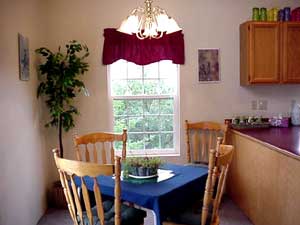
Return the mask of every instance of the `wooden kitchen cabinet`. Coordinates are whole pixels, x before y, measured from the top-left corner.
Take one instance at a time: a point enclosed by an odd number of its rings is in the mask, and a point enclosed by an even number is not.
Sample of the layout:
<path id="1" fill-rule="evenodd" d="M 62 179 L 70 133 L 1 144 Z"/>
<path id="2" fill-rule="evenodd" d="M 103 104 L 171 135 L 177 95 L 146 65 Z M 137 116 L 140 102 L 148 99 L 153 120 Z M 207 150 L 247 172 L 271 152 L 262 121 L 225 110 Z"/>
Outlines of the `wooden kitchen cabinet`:
<path id="1" fill-rule="evenodd" d="M 300 168 L 300 156 L 298 150 L 298 145 L 299 127 L 290 127 L 281 132 L 281 128 L 259 129 L 255 131 L 250 131 L 242 130 L 238 131 L 232 130 L 229 133 L 228 142 L 235 146 L 235 150 L 231 165 L 230 164 L 227 180 L 227 192 L 231 198 L 243 211 L 254 225 L 299 225 L 300 217 L 299 209 L 300 207 L 300 178 L 299 174 Z M 256 132 L 260 134 L 256 136 Z"/>
<path id="2" fill-rule="evenodd" d="M 294 22 L 290 22 L 286 23 L 282 23 L 282 78 L 282 82 L 285 83 L 300 83 L 300 23 Z"/>
<path id="3" fill-rule="evenodd" d="M 240 25 L 240 81 L 241 85 L 264 84 L 296 83 L 300 83 L 300 70 L 299 66 L 300 60 L 300 22 L 247 22 Z"/>

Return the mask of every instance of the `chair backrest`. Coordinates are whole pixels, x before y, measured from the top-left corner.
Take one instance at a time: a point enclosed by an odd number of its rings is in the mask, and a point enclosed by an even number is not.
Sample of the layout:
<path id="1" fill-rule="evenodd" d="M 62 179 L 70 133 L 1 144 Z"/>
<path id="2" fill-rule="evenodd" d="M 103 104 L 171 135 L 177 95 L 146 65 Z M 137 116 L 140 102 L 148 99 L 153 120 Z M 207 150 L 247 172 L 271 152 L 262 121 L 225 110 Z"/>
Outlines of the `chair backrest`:
<path id="1" fill-rule="evenodd" d="M 209 159 L 208 177 L 207 177 L 204 196 L 203 201 L 202 213 L 201 224 L 205 224 L 209 213 L 211 213 L 211 219 L 210 224 L 216 224 L 215 222 L 219 220 L 218 212 L 221 200 L 224 190 L 229 166 L 232 160 L 234 149 L 233 145 L 217 145 L 216 151 L 215 149 L 210 150 Z"/>
<path id="2" fill-rule="evenodd" d="M 222 136 L 223 140 L 222 144 L 226 144 L 226 138 L 228 127 L 226 124 L 222 124 L 214 122 L 203 122 L 189 123 L 188 120 L 185 120 L 186 143 L 186 147 L 187 161 L 189 163 L 193 162 L 194 163 L 203 163 L 208 164 L 208 160 L 209 150 L 215 148 L 216 138 Z"/>
<path id="3" fill-rule="evenodd" d="M 59 173 L 62 186 L 64 190 L 65 195 L 71 217 L 75 225 L 82 224 L 78 222 L 78 216 L 80 221 L 84 221 L 84 213 L 86 213 L 89 224 L 94 224 L 94 219 L 92 213 L 90 200 L 86 184 L 84 178 L 86 176 L 92 177 L 94 182 L 93 189 L 96 202 L 97 215 L 101 223 L 99 224 L 104 224 L 104 212 L 101 195 L 100 186 L 97 182 L 97 176 L 102 175 L 115 175 L 115 188 L 114 192 L 115 200 L 115 225 L 121 225 L 121 201 L 120 196 L 121 192 L 120 179 L 121 170 L 120 157 L 115 157 L 115 164 L 110 164 L 102 165 L 94 163 L 83 162 L 71 160 L 64 159 L 59 157 L 59 153 L 58 149 L 54 149 L 53 151 L 56 164 Z M 78 188 L 82 189 L 83 198 L 86 212 L 83 212 L 80 202 L 80 198 L 78 192 Z M 75 182 L 75 179 L 80 179 L 81 184 L 79 188 L 78 182 Z"/>
<path id="4" fill-rule="evenodd" d="M 76 155 L 77 160 L 82 161 L 98 163 L 99 162 L 105 164 L 108 162 L 108 156 L 110 153 L 110 162 L 113 163 L 115 155 L 114 143 L 119 144 L 122 149 L 122 160 L 126 158 L 127 129 L 124 129 L 122 134 L 107 133 L 105 132 L 92 133 L 80 136 L 75 135 L 74 140 Z M 99 158 L 98 152 L 101 153 Z"/>

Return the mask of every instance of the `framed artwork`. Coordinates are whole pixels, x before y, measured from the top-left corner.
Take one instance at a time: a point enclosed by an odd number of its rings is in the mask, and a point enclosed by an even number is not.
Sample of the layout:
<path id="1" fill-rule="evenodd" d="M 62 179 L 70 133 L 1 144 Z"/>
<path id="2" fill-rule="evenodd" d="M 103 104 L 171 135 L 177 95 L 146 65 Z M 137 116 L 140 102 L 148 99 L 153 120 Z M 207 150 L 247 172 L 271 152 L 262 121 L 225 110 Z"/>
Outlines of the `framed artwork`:
<path id="1" fill-rule="evenodd" d="M 18 35 L 19 59 L 19 79 L 23 81 L 28 81 L 29 79 L 29 47 L 28 38 L 25 37 L 19 33 Z"/>
<path id="2" fill-rule="evenodd" d="M 198 49 L 198 82 L 203 83 L 220 82 L 220 78 L 219 57 L 219 49 Z"/>

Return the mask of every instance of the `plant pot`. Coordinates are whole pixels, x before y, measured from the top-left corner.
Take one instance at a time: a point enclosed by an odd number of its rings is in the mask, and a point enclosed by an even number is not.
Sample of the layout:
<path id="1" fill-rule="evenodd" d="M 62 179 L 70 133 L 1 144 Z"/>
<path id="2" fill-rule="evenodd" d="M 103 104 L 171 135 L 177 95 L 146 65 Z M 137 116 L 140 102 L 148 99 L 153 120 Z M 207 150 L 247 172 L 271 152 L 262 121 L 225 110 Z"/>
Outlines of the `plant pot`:
<path id="1" fill-rule="evenodd" d="M 157 168 L 148 168 L 148 176 L 156 175 L 157 173 Z"/>
<path id="2" fill-rule="evenodd" d="M 138 176 L 148 176 L 147 173 L 147 169 L 149 168 L 143 167 L 139 167 L 137 168 L 138 172 Z"/>
<path id="3" fill-rule="evenodd" d="M 138 176 L 138 168 L 136 167 L 130 167 L 128 171 L 129 174 L 136 176 Z"/>
<path id="4" fill-rule="evenodd" d="M 160 158 L 156 157 L 132 157 L 125 160 L 123 166 L 123 171 L 125 171 L 125 174 L 133 175 L 134 176 L 150 176 L 157 175 L 157 168 L 162 165 L 162 161 Z"/>
<path id="5" fill-rule="evenodd" d="M 141 167 L 130 167 L 128 171 L 129 173 L 130 174 L 136 176 L 149 176 L 156 175 L 157 173 L 157 168 L 153 168 Z"/>
<path id="6" fill-rule="evenodd" d="M 51 207 L 65 209 L 67 208 L 67 203 L 65 197 L 64 191 L 60 181 L 55 181 L 53 184 L 52 189 L 50 195 L 49 203 Z"/>

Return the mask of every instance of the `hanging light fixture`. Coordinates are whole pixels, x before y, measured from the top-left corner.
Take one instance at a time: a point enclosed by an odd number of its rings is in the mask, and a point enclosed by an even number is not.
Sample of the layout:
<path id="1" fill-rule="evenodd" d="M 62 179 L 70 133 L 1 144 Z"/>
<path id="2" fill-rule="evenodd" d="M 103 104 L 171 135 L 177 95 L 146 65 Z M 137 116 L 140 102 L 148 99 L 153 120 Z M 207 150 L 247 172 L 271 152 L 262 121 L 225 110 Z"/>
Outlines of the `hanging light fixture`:
<path id="1" fill-rule="evenodd" d="M 150 38 L 156 38 L 156 39 L 160 38 L 165 34 L 167 34 L 182 30 L 178 25 L 174 19 L 168 16 L 165 10 L 157 6 L 153 7 L 152 4 L 153 0 L 145 0 L 145 8 L 139 7 L 134 9 L 128 17 L 122 23 L 118 31 L 129 34 L 136 34 L 137 38 L 141 39 Z"/>

